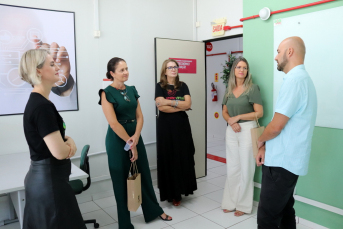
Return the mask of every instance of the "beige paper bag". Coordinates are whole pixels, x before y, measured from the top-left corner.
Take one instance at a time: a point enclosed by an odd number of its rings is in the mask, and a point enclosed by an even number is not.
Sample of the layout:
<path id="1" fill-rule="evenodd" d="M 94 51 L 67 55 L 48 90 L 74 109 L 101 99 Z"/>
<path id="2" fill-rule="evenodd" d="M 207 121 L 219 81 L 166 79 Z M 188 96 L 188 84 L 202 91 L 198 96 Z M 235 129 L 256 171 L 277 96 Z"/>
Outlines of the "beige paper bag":
<path id="1" fill-rule="evenodd" d="M 131 211 L 137 211 L 137 210 L 142 203 L 141 183 L 141 175 L 138 171 L 137 167 L 136 162 L 132 162 L 131 165 L 130 169 L 131 171 L 132 164 L 133 166 L 133 172 L 132 176 L 131 176 L 128 176 L 127 181 L 127 191 L 128 197 L 127 195 L 128 203 L 128 210 Z M 130 171 L 129 172 L 129 175 L 130 175 Z"/>
<path id="2" fill-rule="evenodd" d="M 262 134 L 265 128 L 264 126 L 260 126 L 258 120 L 256 116 L 256 120 L 258 127 L 254 128 L 251 129 L 252 146 L 253 150 L 253 155 L 255 159 L 258 153 L 258 140 L 259 138 Z"/>

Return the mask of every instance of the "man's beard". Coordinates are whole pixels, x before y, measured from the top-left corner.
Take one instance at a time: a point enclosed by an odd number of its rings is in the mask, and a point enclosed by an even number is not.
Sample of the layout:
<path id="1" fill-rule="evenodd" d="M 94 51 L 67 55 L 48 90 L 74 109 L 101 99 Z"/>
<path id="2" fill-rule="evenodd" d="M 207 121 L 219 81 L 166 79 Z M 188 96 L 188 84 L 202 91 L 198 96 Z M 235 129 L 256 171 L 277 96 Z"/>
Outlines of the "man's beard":
<path id="1" fill-rule="evenodd" d="M 286 65 L 288 61 L 286 59 L 285 61 L 277 65 L 277 70 L 279 71 L 283 71 L 285 66 L 286 66 Z"/>
<path id="2" fill-rule="evenodd" d="M 288 63 L 288 61 L 286 57 L 286 52 L 283 57 L 283 62 L 282 63 L 278 63 L 277 66 L 277 70 L 279 71 L 283 71 L 285 67 Z"/>

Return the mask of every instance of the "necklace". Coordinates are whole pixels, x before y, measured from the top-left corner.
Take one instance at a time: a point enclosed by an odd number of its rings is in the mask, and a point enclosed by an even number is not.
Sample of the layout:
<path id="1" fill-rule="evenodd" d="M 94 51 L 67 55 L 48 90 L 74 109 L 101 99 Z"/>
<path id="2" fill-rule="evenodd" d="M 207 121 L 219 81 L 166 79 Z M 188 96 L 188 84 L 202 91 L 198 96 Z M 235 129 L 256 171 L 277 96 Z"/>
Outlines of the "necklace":
<path id="1" fill-rule="evenodd" d="M 112 85 L 115 89 L 119 91 L 121 95 L 123 95 L 125 101 L 130 102 L 130 100 L 127 94 L 126 86 L 125 89 L 121 90 L 123 89 L 119 89 L 115 87 Z"/>
<path id="2" fill-rule="evenodd" d="M 127 92 L 126 87 L 124 90 L 120 90 L 120 94 L 123 95 L 125 101 L 131 102 L 130 101 L 130 100 L 127 94 Z"/>

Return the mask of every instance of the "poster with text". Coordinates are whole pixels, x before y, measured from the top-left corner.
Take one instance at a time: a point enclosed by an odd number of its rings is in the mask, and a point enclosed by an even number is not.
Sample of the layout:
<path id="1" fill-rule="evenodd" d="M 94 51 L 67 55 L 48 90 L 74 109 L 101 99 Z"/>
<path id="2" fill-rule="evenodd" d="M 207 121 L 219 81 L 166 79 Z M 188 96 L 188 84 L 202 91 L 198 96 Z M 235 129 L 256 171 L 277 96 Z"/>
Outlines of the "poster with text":
<path id="1" fill-rule="evenodd" d="M 65 111 L 78 110 L 77 81 L 75 43 L 74 12 L 69 12 L 39 9 L 5 5 L 0 4 L 0 115 L 22 114 L 32 90 L 32 86 L 20 78 L 18 71 L 20 59 L 23 53 L 30 49 L 48 49 L 55 61 L 60 66 L 59 75 L 60 80 L 53 87 L 49 97 L 56 107 L 58 111 Z"/>

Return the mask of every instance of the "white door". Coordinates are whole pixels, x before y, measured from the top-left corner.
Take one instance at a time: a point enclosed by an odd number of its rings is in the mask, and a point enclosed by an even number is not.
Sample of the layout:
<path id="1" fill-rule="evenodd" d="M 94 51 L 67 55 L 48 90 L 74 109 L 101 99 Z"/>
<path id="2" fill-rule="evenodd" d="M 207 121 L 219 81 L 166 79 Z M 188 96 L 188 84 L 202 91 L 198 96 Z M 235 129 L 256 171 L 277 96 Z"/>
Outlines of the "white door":
<path id="1" fill-rule="evenodd" d="M 191 59 L 196 59 L 196 74 L 186 73 L 179 73 L 180 79 L 188 85 L 192 100 L 192 110 L 187 112 L 190 122 L 195 148 L 195 163 L 196 177 L 198 178 L 206 175 L 206 159 L 207 155 L 206 144 L 206 87 L 205 60 L 205 44 L 202 42 L 157 38 L 156 38 L 155 39 L 155 76 L 156 83 L 160 81 L 160 71 L 163 61 L 170 58 Z"/>

